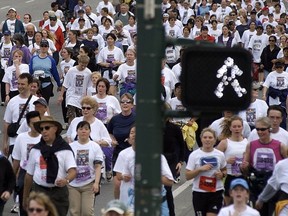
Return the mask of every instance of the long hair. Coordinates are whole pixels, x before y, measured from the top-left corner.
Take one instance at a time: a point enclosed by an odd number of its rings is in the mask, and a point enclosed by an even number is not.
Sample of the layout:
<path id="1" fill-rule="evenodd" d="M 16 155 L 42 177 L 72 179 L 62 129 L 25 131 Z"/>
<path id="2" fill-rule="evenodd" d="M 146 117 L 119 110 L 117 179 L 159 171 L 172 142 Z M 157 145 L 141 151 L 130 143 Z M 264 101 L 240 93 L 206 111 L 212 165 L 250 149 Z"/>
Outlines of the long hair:
<path id="1" fill-rule="evenodd" d="M 235 115 L 230 118 L 225 118 L 221 124 L 220 125 L 222 129 L 222 131 L 219 137 L 219 140 L 221 140 L 231 137 L 232 133 L 230 129 L 232 122 L 237 120 L 241 121 L 243 127 L 243 121 L 241 117 Z"/>

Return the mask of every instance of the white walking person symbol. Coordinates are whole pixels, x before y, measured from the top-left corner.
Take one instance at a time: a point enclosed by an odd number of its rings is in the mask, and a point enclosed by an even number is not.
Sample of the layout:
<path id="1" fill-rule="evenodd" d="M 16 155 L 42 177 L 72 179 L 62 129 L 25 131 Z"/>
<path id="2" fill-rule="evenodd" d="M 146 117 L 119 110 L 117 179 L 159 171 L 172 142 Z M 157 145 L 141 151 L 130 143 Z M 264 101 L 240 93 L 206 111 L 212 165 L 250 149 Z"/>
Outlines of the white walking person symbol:
<path id="1" fill-rule="evenodd" d="M 236 65 L 234 65 L 234 60 L 230 57 L 229 57 L 224 61 L 224 65 L 219 69 L 218 69 L 216 77 L 219 79 L 222 78 L 222 79 L 219 83 L 215 91 L 214 90 L 215 95 L 219 98 L 222 98 L 224 94 L 223 93 L 225 86 L 231 85 L 239 98 L 243 96 L 243 94 L 247 94 L 247 90 L 246 89 L 241 87 L 238 80 L 237 80 L 236 76 L 241 76 L 243 73 L 243 71 L 239 69 L 240 68 Z M 228 72 L 231 71 L 229 76 Z"/>

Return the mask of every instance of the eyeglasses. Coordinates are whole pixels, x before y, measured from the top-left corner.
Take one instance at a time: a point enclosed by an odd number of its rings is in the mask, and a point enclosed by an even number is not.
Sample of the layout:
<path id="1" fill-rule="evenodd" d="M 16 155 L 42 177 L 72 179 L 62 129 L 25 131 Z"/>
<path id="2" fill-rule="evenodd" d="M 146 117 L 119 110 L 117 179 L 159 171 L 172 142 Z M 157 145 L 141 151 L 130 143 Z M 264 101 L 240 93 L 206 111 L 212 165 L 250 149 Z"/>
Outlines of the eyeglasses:
<path id="1" fill-rule="evenodd" d="M 50 46 L 43 44 L 45 45 L 40 45 L 40 47 L 45 47 L 46 48 Z"/>
<path id="2" fill-rule="evenodd" d="M 49 128 L 55 127 L 53 126 L 43 126 L 45 127 L 41 127 L 39 128 L 41 132 L 45 130 L 47 131 L 51 129 Z"/>
<path id="3" fill-rule="evenodd" d="M 40 213 L 44 211 L 44 209 L 38 208 L 28 208 L 28 210 L 31 214 L 32 213 L 35 211 L 38 213 Z"/>
<path id="4" fill-rule="evenodd" d="M 133 103 L 129 100 L 127 101 L 120 101 L 120 103 L 124 104 L 128 104 Z"/>
<path id="5" fill-rule="evenodd" d="M 50 21 L 57 21 L 57 19 L 50 19 Z"/>
<path id="6" fill-rule="evenodd" d="M 264 131 L 270 129 L 268 128 L 254 128 L 258 131 Z"/>
<path id="7" fill-rule="evenodd" d="M 91 110 L 93 108 L 89 107 L 82 107 L 82 111 L 83 110 L 87 109 L 85 110 Z"/>

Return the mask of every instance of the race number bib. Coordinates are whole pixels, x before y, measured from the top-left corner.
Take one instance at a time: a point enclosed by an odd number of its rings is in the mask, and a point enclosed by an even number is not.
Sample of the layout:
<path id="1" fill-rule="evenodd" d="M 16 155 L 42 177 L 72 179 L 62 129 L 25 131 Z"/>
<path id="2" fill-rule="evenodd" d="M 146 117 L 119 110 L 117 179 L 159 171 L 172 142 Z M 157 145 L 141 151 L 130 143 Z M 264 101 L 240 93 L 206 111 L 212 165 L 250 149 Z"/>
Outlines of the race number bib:
<path id="1" fill-rule="evenodd" d="M 199 188 L 205 191 L 210 192 L 215 192 L 216 190 L 216 182 L 217 182 L 216 178 L 211 177 L 201 176 L 200 179 L 199 184 Z"/>

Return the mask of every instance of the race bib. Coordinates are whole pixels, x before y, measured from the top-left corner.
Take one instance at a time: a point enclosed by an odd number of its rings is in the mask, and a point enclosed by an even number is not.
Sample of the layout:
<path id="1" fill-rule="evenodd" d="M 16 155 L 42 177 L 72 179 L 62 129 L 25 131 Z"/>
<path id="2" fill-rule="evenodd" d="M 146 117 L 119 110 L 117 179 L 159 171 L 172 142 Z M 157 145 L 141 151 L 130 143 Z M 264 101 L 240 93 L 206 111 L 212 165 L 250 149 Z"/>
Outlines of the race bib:
<path id="1" fill-rule="evenodd" d="M 231 165 L 231 169 L 232 175 L 236 175 L 235 176 L 241 175 L 240 166 L 242 163 L 243 158 L 237 158 L 236 156 L 235 162 Z"/>
<path id="2" fill-rule="evenodd" d="M 217 182 L 216 178 L 212 177 L 200 176 L 199 187 L 201 189 L 208 192 L 215 192 L 216 190 L 216 180 Z"/>

